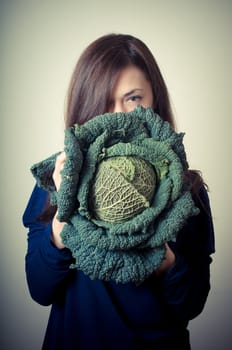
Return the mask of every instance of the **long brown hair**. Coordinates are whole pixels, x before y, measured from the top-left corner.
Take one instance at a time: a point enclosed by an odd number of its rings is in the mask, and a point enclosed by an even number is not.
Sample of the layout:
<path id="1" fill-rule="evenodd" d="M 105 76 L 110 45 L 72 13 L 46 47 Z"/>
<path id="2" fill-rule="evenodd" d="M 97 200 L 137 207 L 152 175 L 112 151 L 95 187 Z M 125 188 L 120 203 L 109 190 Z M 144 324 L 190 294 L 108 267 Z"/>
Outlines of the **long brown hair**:
<path id="1" fill-rule="evenodd" d="M 88 46 L 80 57 L 77 63 L 72 76 L 70 86 L 68 91 L 66 117 L 66 127 L 69 127 L 76 123 L 81 124 L 97 115 L 106 113 L 109 106 L 113 88 L 121 70 L 130 65 L 134 65 L 143 71 L 152 88 L 154 99 L 154 111 L 163 119 L 167 121 L 174 127 L 174 120 L 171 109 L 167 88 L 157 63 L 151 52 L 145 44 L 137 38 L 130 35 L 120 34 L 110 34 L 99 38 Z"/>
<path id="2" fill-rule="evenodd" d="M 154 103 L 153 109 L 162 119 L 169 122 L 171 126 L 175 129 L 175 124 L 169 97 L 168 90 L 157 63 L 153 55 L 146 45 L 139 39 L 131 35 L 119 34 L 109 34 L 99 38 L 90 44 L 84 51 L 80 57 L 76 65 L 72 75 L 67 95 L 65 121 L 66 128 L 73 126 L 75 123 L 82 124 L 89 120 L 95 116 L 106 113 L 110 104 L 113 89 L 121 70 L 130 65 L 134 65 L 143 71 L 152 88 Z M 190 187 L 192 192 L 197 195 L 203 182 L 200 172 L 193 170 L 189 170 L 185 175 L 185 181 Z M 56 207 L 48 206 L 39 218 L 48 222 L 55 215 Z"/>
<path id="3" fill-rule="evenodd" d="M 130 65 L 134 65 L 144 72 L 146 77 L 150 83 L 153 91 L 154 103 L 153 110 L 164 120 L 169 122 L 175 130 L 175 123 L 171 107 L 168 90 L 157 63 L 153 55 L 147 46 L 139 39 L 131 35 L 119 34 L 109 34 L 99 38 L 90 44 L 85 50 L 80 57 L 73 72 L 68 92 L 66 113 L 65 120 L 67 128 L 76 123 L 81 124 L 96 116 L 107 112 L 110 102 L 113 88 L 122 69 Z M 191 175 L 185 178 L 190 179 L 194 190 L 197 192 L 202 183 L 202 177 L 198 171 L 192 171 Z"/>

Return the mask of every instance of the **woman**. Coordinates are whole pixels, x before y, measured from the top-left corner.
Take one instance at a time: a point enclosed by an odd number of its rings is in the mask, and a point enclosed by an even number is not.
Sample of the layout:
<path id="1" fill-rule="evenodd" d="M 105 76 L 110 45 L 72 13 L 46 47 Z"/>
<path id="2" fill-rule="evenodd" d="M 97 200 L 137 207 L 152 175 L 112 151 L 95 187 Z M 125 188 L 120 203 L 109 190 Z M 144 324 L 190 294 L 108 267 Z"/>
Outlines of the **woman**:
<path id="1" fill-rule="evenodd" d="M 26 257 L 26 270 L 28 283 L 32 299 L 43 305 L 53 304 L 42 349 L 100 349 L 123 349 L 127 350 L 146 349 L 168 349 L 172 347 L 179 349 L 190 349 L 189 334 L 187 328 L 189 321 L 201 313 L 207 298 L 210 287 L 210 272 L 209 267 L 212 260 L 210 256 L 214 251 L 214 237 L 208 197 L 203 181 L 197 172 L 189 171 L 186 175 L 186 181 L 191 188 L 193 198 L 201 213 L 189 219 L 187 223 L 178 235 L 176 242 L 166 243 L 166 255 L 160 267 L 140 285 L 132 283 L 120 284 L 110 281 L 92 280 L 79 270 L 70 270 L 69 266 L 72 262 L 72 254 L 61 241 L 60 234 L 65 224 L 58 221 L 54 208 L 47 206 L 48 193 L 36 186 L 33 192 L 23 217 L 24 225 L 29 228 L 28 251 Z M 132 36 L 111 34 L 101 37 L 88 46 L 78 61 L 71 80 L 67 102 L 66 127 L 70 127 L 76 123 L 82 124 L 95 116 L 109 112 L 130 112 L 137 106 L 150 107 L 174 128 L 175 127 L 166 86 L 154 57 L 144 43 Z M 53 178 L 57 192 L 61 182 L 61 173 L 66 157 L 64 152 L 57 157 Z"/>

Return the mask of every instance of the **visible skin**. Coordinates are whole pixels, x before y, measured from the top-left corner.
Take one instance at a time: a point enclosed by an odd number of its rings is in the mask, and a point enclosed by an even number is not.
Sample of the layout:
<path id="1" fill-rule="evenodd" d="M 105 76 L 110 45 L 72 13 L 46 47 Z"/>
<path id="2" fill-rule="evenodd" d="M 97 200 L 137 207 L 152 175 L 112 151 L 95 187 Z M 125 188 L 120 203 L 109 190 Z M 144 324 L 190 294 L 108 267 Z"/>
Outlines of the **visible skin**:
<path id="1" fill-rule="evenodd" d="M 110 107 L 108 112 L 113 112 L 111 113 L 120 112 L 130 112 L 139 105 L 141 105 L 146 108 L 154 105 L 152 89 L 150 83 L 146 78 L 144 74 L 141 70 L 134 66 L 129 66 L 122 70 L 117 80 L 113 90 Z"/>
<path id="2" fill-rule="evenodd" d="M 143 72 L 135 66 L 131 65 L 122 70 L 118 78 L 114 87 L 108 112 L 114 113 L 119 112 L 130 112 L 139 105 L 146 107 L 153 107 L 154 101 L 153 95 L 150 83 Z M 52 225 L 52 233 L 51 238 L 56 247 L 60 249 L 65 247 L 61 240 L 60 234 L 65 224 L 58 221 L 55 214 Z M 66 158 L 65 153 L 63 152 L 57 156 L 55 167 L 53 175 L 53 180 L 55 184 L 57 191 L 59 190 L 61 181 L 61 170 L 63 169 Z M 158 276 L 169 268 L 175 263 L 175 256 L 173 252 L 166 243 L 166 251 L 165 258 L 156 273 Z"/>
<path id="3" fill-rule="evenodd" d="M 57 248 L 61 249 L 65 247 L 62 242 L 60 235 L 61 232 L 65 224 L 64 222 L 61 222 L 57 220 L 57 213 L 56 213 L 53 220 L 52 225 L 52 230 L 51 239 L 54 244 Z M 53 174 L 53 180 L 55 184 L 56 188 L 58 192 L 60 187 L 61 181 L 61 172 L 64 166 L 66 158 L 65 152 L 62 152 L 62 153 L 58 155 L 56 159 L 55 168 Z"/>

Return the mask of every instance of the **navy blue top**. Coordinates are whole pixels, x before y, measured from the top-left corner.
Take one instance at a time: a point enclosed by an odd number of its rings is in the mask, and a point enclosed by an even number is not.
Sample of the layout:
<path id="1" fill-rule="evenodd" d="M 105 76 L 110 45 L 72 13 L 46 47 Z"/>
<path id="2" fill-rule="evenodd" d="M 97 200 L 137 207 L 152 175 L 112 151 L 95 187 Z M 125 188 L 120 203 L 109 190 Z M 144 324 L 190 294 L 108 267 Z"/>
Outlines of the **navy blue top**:
<path id="1" fill-rule="evenodd" d="M 196 201 L 197 206 L 201 209 L 201 213 L 197 216 L 190 218 L 183 230 L 179 233 L 176 243 L 170 242 L 170 246 L 176 255 L 175 265 L 159 277 L 153 275 L 140 285 L 136 285 L 132 283 L 120 284 L 98 280 L 92 280 L 81 272 L 75 269 L 68 269 L 73 259 L 69 248 L 59 249 L 54 246 L 50 240 L 51 224 L 46 225 L 36 219 L 46 204 L 47 192 L 35 186 L 23 217 L 23 223 L 29 229 L 28 240 L 28 250 L 26 256 L 26 272 L 28 285 L 32 298 L 37 302 L 46 306 L 52 304 L 51 312 L 43 345 L 43 350 L 86 350 L 90 349 L 99 350 L 132 350 L 149 349 L 164 350 L 172 347 L 181 350 L 190 350 L 189 337 L 187 326 L 189 321 L 201 313 L 207 298 L 210 287 L 210 277 L 209 266 L 212 260 L 210 256 L 214 251 L 214 235 L 208 197 L 206 190 L 202 188 L 200 193 L 201 201 Z M 202 202 L 206 210 L 202 209 Z"/>

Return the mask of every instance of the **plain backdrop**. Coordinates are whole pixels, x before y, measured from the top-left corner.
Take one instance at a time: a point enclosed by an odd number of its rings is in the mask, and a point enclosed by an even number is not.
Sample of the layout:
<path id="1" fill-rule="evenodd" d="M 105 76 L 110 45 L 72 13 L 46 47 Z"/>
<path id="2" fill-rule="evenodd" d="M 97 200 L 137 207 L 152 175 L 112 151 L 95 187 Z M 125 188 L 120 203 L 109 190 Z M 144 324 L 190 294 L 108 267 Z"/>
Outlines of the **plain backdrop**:
<path id="1" fill-rule="evenodd" d="M 231 298 L 231 200 L 232 196 L 231 187 L 231 125 L 232 98 L 231 93 L 231 56 L 232 2 L 224 0 L 175 1 L 137 0 L 98 1 L 94 0 L 39 0 L 7 0 L 0 2 L 0 109 L 1 125 L 0 129 L 1 241 L 0 248 L 1 298 L 1 338 L 0 342 L 2 350 L 39 350 L 41 346 L 48 317 L 49 308 L 38 305 L 30 298 L 25 279 L 24 263 L 27 241 L 27 233 L 21 222 L 21 218 L 34 184 L 34 180 L 29 170 L 32 164 L 49 156 L 63 147 L 63 116 L 65 98 L 70 77 L 79 55 L 88 44 L 101 35 L 113 32 L 120 33 L 128 33 L 139 37 L 148 45 L 158 62 L 169 89 L 179 131 L 185 132 L 185 144 L 189 162 L 191 168 L 200 169 L 210 189 L 210 197 L 215 227 L 216 243 L 216 251 L 211 268 L 211 290 L 203 313 L 190 323 L 192 350 L 226 350 L 230 348 L 232 315 Z"/>

